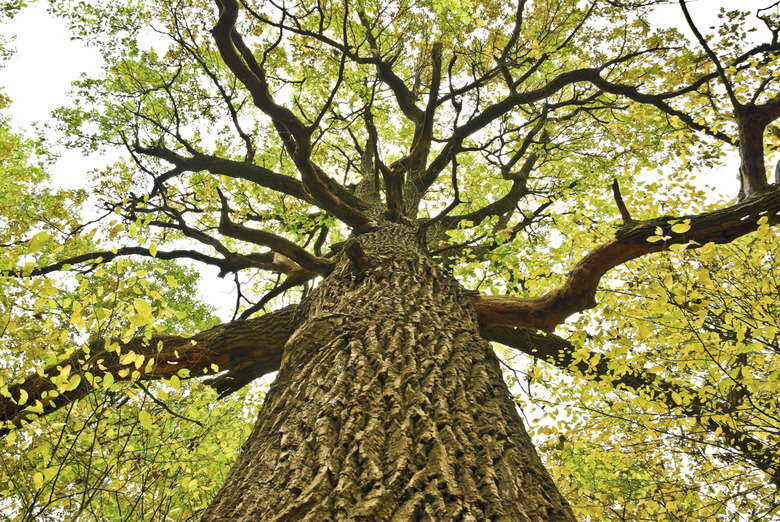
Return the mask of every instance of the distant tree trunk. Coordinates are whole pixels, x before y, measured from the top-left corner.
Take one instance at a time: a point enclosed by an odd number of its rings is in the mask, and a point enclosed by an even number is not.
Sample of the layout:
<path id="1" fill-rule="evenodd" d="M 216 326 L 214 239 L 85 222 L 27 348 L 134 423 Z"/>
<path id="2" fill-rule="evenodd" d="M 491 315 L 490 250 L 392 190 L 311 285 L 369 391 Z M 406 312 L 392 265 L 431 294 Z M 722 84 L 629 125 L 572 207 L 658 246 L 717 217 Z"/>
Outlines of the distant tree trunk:
<path id="1" fill-rule="evenodd" d="M 411 226 L 391 224 L 359 237 L 369 263 L 356 263 L 344 256 L 332 274 L 301 305 L 297 329 L 286 345 L 279 375 L 269 391 L 258 420 L 224 485 L 202 520 L 505 520 L 518 521 L 575 520 L 570 508 L 559 493 L 537 455 L 502 378 L 499 363 L 488 343 L 479 336 L 475 314 L 465 290 L 418 249 Z"/>

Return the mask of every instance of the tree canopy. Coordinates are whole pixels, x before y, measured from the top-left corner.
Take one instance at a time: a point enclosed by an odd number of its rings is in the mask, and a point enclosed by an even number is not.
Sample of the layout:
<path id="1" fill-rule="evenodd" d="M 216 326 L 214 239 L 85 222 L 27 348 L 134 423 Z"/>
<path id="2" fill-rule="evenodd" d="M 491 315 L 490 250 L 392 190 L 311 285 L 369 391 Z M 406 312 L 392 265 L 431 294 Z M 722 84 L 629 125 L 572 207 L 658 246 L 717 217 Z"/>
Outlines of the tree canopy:
<path id="1" fill-rule="evenodd" d="M 653 9 L 666 0 L 406 1 L 244 1 L 73 2 L 53 0 L 49 9 L 67 21 L 74 37 L 101 51 L 103 73 L 74 82 L 72 103 L 55 113 L 65 146 L 88 152 L 122 149 L 122 158 L 88 176 L 78 191 L 50 187 L 49 143 L 15 129 L 7 115 L 0 124 L 0 301 L 1 511 L 16 520 L 197 519 L 217 492 L 251 428 L 266 388 L 255 380 L 278 369 L 284 352 L 275 337 L 250 334 L 280 326 L 346 255 L 357 268 L 370 261 L 358 238 L 386 222 L 412 224 L 427 255 L 468 288 L 482 334 L 506 359 L 505 374 L 546 466 L 579 518 L 594 520 L 770 520 L 780 504 L 778 289 L 777 233 L 780 193 L 770 178 L 780 145 L 780 21 L 777 1 L 756 12 L 721 11 L 717 28 L 698 27 L 684 0 L 677 7 L 693 38 L 654 23 Z M 214 266 L 236 297 L 232 319 L 222 323 L 197 284 L 202 266 Z M 721 167 L 728 156 L 739 156 L 739 191 L 726 197 L 704 189 L 703 173 Z M 9 2 L 2 13 L 12 17 L 22 3 Z"/>

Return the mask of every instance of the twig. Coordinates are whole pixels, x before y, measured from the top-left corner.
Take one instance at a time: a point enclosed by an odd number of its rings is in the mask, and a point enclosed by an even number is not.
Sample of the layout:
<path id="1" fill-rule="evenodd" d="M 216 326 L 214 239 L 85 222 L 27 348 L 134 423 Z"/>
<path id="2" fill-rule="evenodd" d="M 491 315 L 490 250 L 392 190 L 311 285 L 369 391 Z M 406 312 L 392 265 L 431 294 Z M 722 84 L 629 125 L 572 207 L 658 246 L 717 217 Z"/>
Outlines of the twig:
<path id="1" fill-rule="evenodd" d="M 634 221 L 629 212 L 623 201 L 618 182 L 615 177 L 611 186 L 614 197 L 622 218 L 624 224 L 628 224 Z"/>
<path id="2" fill-rule="evenodd" d="M 175 412 L 169 408 L 166 404 L 155 397 L 148 390 L 142 383 L 136 382 L 135 384 L 156 404 L 172 415 L 179 418 L 196 424 L 201 427 L 204 427 L 203 423 L 194 419 L 189 418 L 185 416 Z"/>

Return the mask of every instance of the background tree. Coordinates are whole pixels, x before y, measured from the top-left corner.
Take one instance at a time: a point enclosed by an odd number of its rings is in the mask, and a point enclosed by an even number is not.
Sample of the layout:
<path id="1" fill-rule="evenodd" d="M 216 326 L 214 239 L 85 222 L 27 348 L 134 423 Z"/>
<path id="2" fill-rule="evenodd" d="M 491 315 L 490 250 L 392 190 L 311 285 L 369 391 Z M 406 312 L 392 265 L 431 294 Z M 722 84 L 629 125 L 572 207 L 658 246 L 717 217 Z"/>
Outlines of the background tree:
<path id="1" fill-rule="evenodd" d="M 121 145 L 128 157 L 93 176 L 88 191 L 101 214 L 87 224 L 75 220 L 85 193 L 39 193 L 42 180 L 23 177 L 31 154 L 14 145 L 18 194 L 30 194 L 24 207 L 4 209 L 4 358 L 8 363 L 0 403 L 6 434 L 4 507 L 24 518 L 58 517 L 62 513 L 123 518 L 422 518 L 571 519 L 575 516 L 624 519 L 771 516 L 777 504 L 776 339 L 773 231 L 780 197 L 767 179 L 767 153 L 776 150 L 778 19 L 769 9 L 758 12 L 767 41 L 750 44 L 745 13 L 725 12 L 719 30 L 705 38 L 680 2 L 698 46 L 649 22 L 653 2 L 440 2 L 248 4 L 219 0 L 217 8 L 196 2 L 53 4 L 79 37 L 102 50 L 105 74 L 78 82 L 73 105 L 57 112 L 70 145 L 88 151 Z M 558 488 L 537 457 L 487 340 L 541 360 L 508 380 L 534 388 L 516 400 L 546 409 L 532 425 Z M 193 262 L 214 266 L 237 284 L 234 320 L 211 328 L 211 311 L 194 301 Z M 741 156 L 739 201 L 731 206 L 708 206 L 690 179 L 734 149 Z M 252 430 L 245 384 L 279 369 Z M 226 473 L 240 443 L 236 428 L 249 435 L 231 472 Z M 647 171 L 661 167 L 661 181 L 647 182 Z"/>

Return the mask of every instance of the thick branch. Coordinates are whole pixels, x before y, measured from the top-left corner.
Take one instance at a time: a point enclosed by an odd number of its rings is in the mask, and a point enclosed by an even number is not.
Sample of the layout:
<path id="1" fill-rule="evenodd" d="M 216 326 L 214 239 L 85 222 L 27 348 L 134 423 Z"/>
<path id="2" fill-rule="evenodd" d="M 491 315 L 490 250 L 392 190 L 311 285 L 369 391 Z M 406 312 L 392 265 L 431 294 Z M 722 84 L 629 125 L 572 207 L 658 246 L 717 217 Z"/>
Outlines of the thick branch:
<path id="1" fill-rule="evenodd" d="M 362 232 L 373 228 L 374 224 L 363 212 L 339 198 L 331 189 L 333 182 L 320 168 L 311 161 L 312 146 L 310 136 L 310 131 L 293 112 L 275 102 L 269 90 L 264 71 L 235 29 L 235 25 L 238 15 L 238 2 L 234 0 L 217 0 L 220 7 L 219 19 L 212 32 L 215 42 L 226 65 L 249 91 L 256 106 L 271 118 L 288 152 L 300 174 L 306 190 L 320 206 L 357 231 Z"/>
<path id="2" fill-rule="evenodd" d="M 432 55 L 432 78 L 428 100 L 424 116 L 424 120 L 421 131 L 412 145 L 409 155 L 399 160 L 397 163 L 407 171 L 416 170 L 418 165 L 424 165 L 427 158 L 433 136 L 433 125 L 435 112 L 441 79 L 442 51 L 442 45 L 440 41 L 433 44 Z"/>
<path id="3" fill-rule="evenodd" d="M 725 244 L 758 228 L 758 220 L 763 214 L 773 219 L 780 210 L 780 190 L 721 210 L 703 214 L 676 218 L 666 217 L 627 224 L 618 230 L 615 238 L 593 250 L 574 266 L 563 285 L 538 298 L 519 298 L 499 296 L 474 296 L 473 301 L 482 325 L 520 326 L 550 332 L 572 314 L 597 306 L 595 295 L 600 280 L 609 270 L 630 260 L 652 253 L 662 251 L 675 244 L 689 244 L 693 247 L 708 243 Z M 691 227 L 683 233 L 675 233 L 671 229 L 674 224 L 686 223 Z M 663 240 L 652 242 L 647 240 L 653 236 L 661 236 Z"/>
<path id="4" fill-rule="evenodd" d="M 144 147 L 136 146 L 133 151 L 149 156 L 162 159 L 177 166 L 181 171 L 200 172 L 205 170 L 214 174 L 219 174 L 233 178 L 246 180 L 266 188 L 292 196 L 306 202 L 306 198 L 301 182 L 294 178 L 277 173 L 260 166 L 241 161 L 230 160 L 204 154 L 199 154 L 189 158 L 181 155 L 171 150 L 161 147 Z M 167 179 L 159 179 L 160 184 Z"/>
<path id="5" fill-rule="evenodd" d="M 112 375 L 115 380 L 154 380 L 171 377 L 186 368 L 193 377 L 215 372 L 212 364 L 217 366 L 219 372 L 228 372 L 209 383 L 224 397 L 263 375 L 277 370 L 281 362 L 283 347 L 293 328 L 293 318 L 296 307 L 290 306 L 254 319 L 223 324 L 189 337 L 169 336 L 156 336 L 147 341 L 144 337 L 135 338 L 125 344 L 115 340 L 121 350 L 109 352 L 103 339 L 91 342 L 88 349 L 80 350 L 70 357 L 9 387 L 10 397 L 0 395 L 0 419 L 4 424 L 0 429 L 0 435 L 4 435 L 14 427 L 18 427 L 40 415 L 46 415 L 90 393 L 93 389 L 86 376 L 87 372 L 96 380 Z M 52 381 L 67 366 L 71 366 L 70 375 L 80 375 L 80 384 L 73 390 L 54 393 L 58 387 Z M 143 364 L 121 363 L 122 357 L 131 352 L 143 356 Z M 43 413 L 32 413 L 28 406 L 42 405 Z M 25 404 L 19 405 L 22 389 L 28 396 Z M 147 373 L 136 369 L 151 368 Z"/>
<path id="6" fill-rule="evenodd" d="M 780 117 L 780 95 L 761 105 L 740 105 L 735 108 L 739 131 L 740 173 L 740 199 L 752 197 L 765 193 L 771 190 L 768 182 L 765 164 L 764 149 L 764 131 L 769 124 Z"/>
<path id="7" fill-rule="evenodd" d="M 226 159 L 204 154 L 197 154 L 192 157 L 182 156 L 173 151 L 160 147 L 144 147 L 136 146 L 133 151 L 146 155 L 162 159 L 176 166 L 177 170 L 170 175 L 165 174 L 156 179 L 158 183 L 162 183 L 173 175 L 177 175 L 185 171 L 197 172 L 204 171 L 237 179 L 243 179 L 272 190 L 292 196 L 303 201 L 311 201 L 299 180 L 292 177 L 276 173 L 266 168 L 250 163 Z M 364 204 L 332 179 L 329 188 L 338 198 L 359 209 Z"/>
<path id="8" fill-rule="evenodd" d="M 229 237 L 250 242 L 267 247 L 274 251 L 287 257 L 304 269 L 324 276 L 330 273 L 334 265 L 334 261 L 323 258 L 318 258 L 299 246 L 283 237 L 264 231 L 250 228 L 231 222 L 228 216 L 228 205 L 224 195 L 219 190 L 219 196 L 222 203 L 219 227 L 219 232 Z"/>

